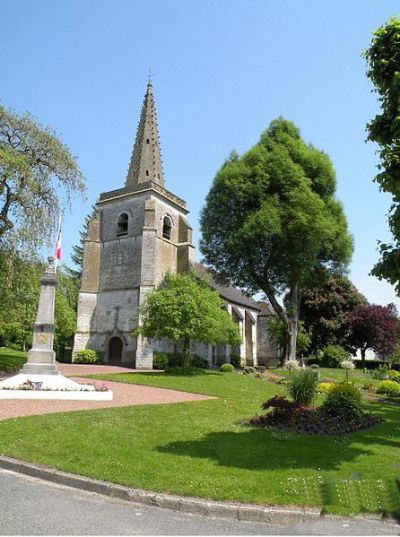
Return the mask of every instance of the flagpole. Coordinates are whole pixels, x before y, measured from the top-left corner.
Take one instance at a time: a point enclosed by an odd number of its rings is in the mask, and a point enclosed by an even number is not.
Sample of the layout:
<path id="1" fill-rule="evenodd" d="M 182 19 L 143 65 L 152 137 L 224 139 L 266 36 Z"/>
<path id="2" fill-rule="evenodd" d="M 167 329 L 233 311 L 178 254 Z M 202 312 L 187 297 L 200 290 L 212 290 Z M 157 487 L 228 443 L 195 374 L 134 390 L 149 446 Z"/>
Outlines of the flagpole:
<path id="1" fill-rule="evenodd" d="M 62 213 L 60 212 L 56 239 L 55 254 L 55 271 L 57 271 L 57 261 L 61 259 L 61 229 L 62 217 Z"/>

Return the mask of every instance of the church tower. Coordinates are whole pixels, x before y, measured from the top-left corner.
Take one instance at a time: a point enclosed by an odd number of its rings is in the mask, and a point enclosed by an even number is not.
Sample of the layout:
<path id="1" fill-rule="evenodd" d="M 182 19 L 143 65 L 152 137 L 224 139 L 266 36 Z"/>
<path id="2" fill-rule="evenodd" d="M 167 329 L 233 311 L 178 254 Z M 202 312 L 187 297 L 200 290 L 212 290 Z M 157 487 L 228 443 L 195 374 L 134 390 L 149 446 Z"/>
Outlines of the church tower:
<path id="1" fill-rule="evenodd" d="M 79 295 L 77 327 L 74 343 L 73 356 L 81 349 L 89 348 L 101 352 L 105 362 L 112 364 L 134 364 L 138 368 L 151 368 L 154 344 L 142 337 L 136 338 L 131 334 L 136 324 L 135 315 L 146 294 L 160 284 L 166 272 L 186 272 L 193 263 L 192 231 L 186 219 L 188 212 L 185 201 L 174 195 L 165 188 L 155 105 L 152 85 L 150 81 L 147 87 L 125 185 L 123 188 L 101 194 L 97 206 L 97 213 L 90 221 L 85 245 L 81 287 Z"/>

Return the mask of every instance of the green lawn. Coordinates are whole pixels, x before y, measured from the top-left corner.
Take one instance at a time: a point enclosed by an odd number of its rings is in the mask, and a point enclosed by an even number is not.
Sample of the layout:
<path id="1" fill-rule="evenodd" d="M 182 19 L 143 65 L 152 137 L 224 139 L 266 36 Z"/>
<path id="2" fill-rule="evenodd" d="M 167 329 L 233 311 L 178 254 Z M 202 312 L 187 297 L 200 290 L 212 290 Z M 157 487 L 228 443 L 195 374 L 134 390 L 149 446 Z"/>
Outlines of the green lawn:
<path id="1" fill-rule="evenodd" d="M 98 378 L 184 390 L 219 396 L 217 400 L 165 405 L 115 408 L 20 418 L 0 422 L 0 453 L 44 464 L 68 471 L 145 489 L 218 499 L 270 504 L 319 506 L 328 512 L 346 514 L 364 511 L 398 513 L 400 501 L 395 479 L 400 478 L 399 441 L 400 408 L 376 403 L 367 404 L 370 409 L 385 418 L 385 422 L 367 430 L 340 437 L 303 436 L 296 433 L 258 429 L 245 426 L 241 422 L 259 412 L 262 401 L 275 394 L 284 392 L 284 388 L 250 376 L 209 372 L 205 375 L 190 377 L 169 376 L 161 373 L 102 375 Z"/>
<path id="2" fill-rule="evenodd" d="M 22 368 L 26 361 L 26 352 L 16 350 L 5 347 L 0 347 L 0 371 L 12 373 L 18 371 Z"/>

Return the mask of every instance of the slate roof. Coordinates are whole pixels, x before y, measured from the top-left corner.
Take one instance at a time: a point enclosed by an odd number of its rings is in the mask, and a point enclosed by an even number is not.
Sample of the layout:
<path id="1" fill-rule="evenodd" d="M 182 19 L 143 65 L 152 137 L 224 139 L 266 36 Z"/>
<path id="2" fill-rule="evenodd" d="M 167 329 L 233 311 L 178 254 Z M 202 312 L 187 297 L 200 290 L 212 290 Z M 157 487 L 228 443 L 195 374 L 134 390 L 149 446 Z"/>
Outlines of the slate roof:
<path id="1" fill-rule="evenodd" d="M 208 275 L 210 279 L 210 283 L 211 287 L 219 293 L 221 297 L 230 303 L 236 304 L 257 311 L 257 313 L 262 313 L 262 305 L 258 303 L 251 298 L 244 295 L 242 291 L 232 286 L 225 286 L 217 282 L 209 271 L 206 266 L 200 263 L 194 263 L 194 270 L 200 277 L 204 277 Z"/>

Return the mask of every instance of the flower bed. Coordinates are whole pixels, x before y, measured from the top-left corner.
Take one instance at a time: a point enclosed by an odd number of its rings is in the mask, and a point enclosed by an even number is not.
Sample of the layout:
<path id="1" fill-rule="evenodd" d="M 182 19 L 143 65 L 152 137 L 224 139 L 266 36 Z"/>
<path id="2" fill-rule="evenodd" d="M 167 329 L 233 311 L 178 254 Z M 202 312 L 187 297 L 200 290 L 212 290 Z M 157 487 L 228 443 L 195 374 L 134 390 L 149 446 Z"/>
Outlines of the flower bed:
<path id="1" fill-rule="evenodd" d="M 274 429 L 287 429 L 306 434 L 333 435 L 341 435 L 367 428 L 383 421 L 383 420 L 369 413 L 364 413 L 359 419 L 351 421 L 344 420 L 336 417 L 327 416 L 322 413 L 320 408 L 306 407 L 292 408 L 290 412 L 269 412 L 264 415 L 259 415 L 245 423 L 249 425 Z"/>

